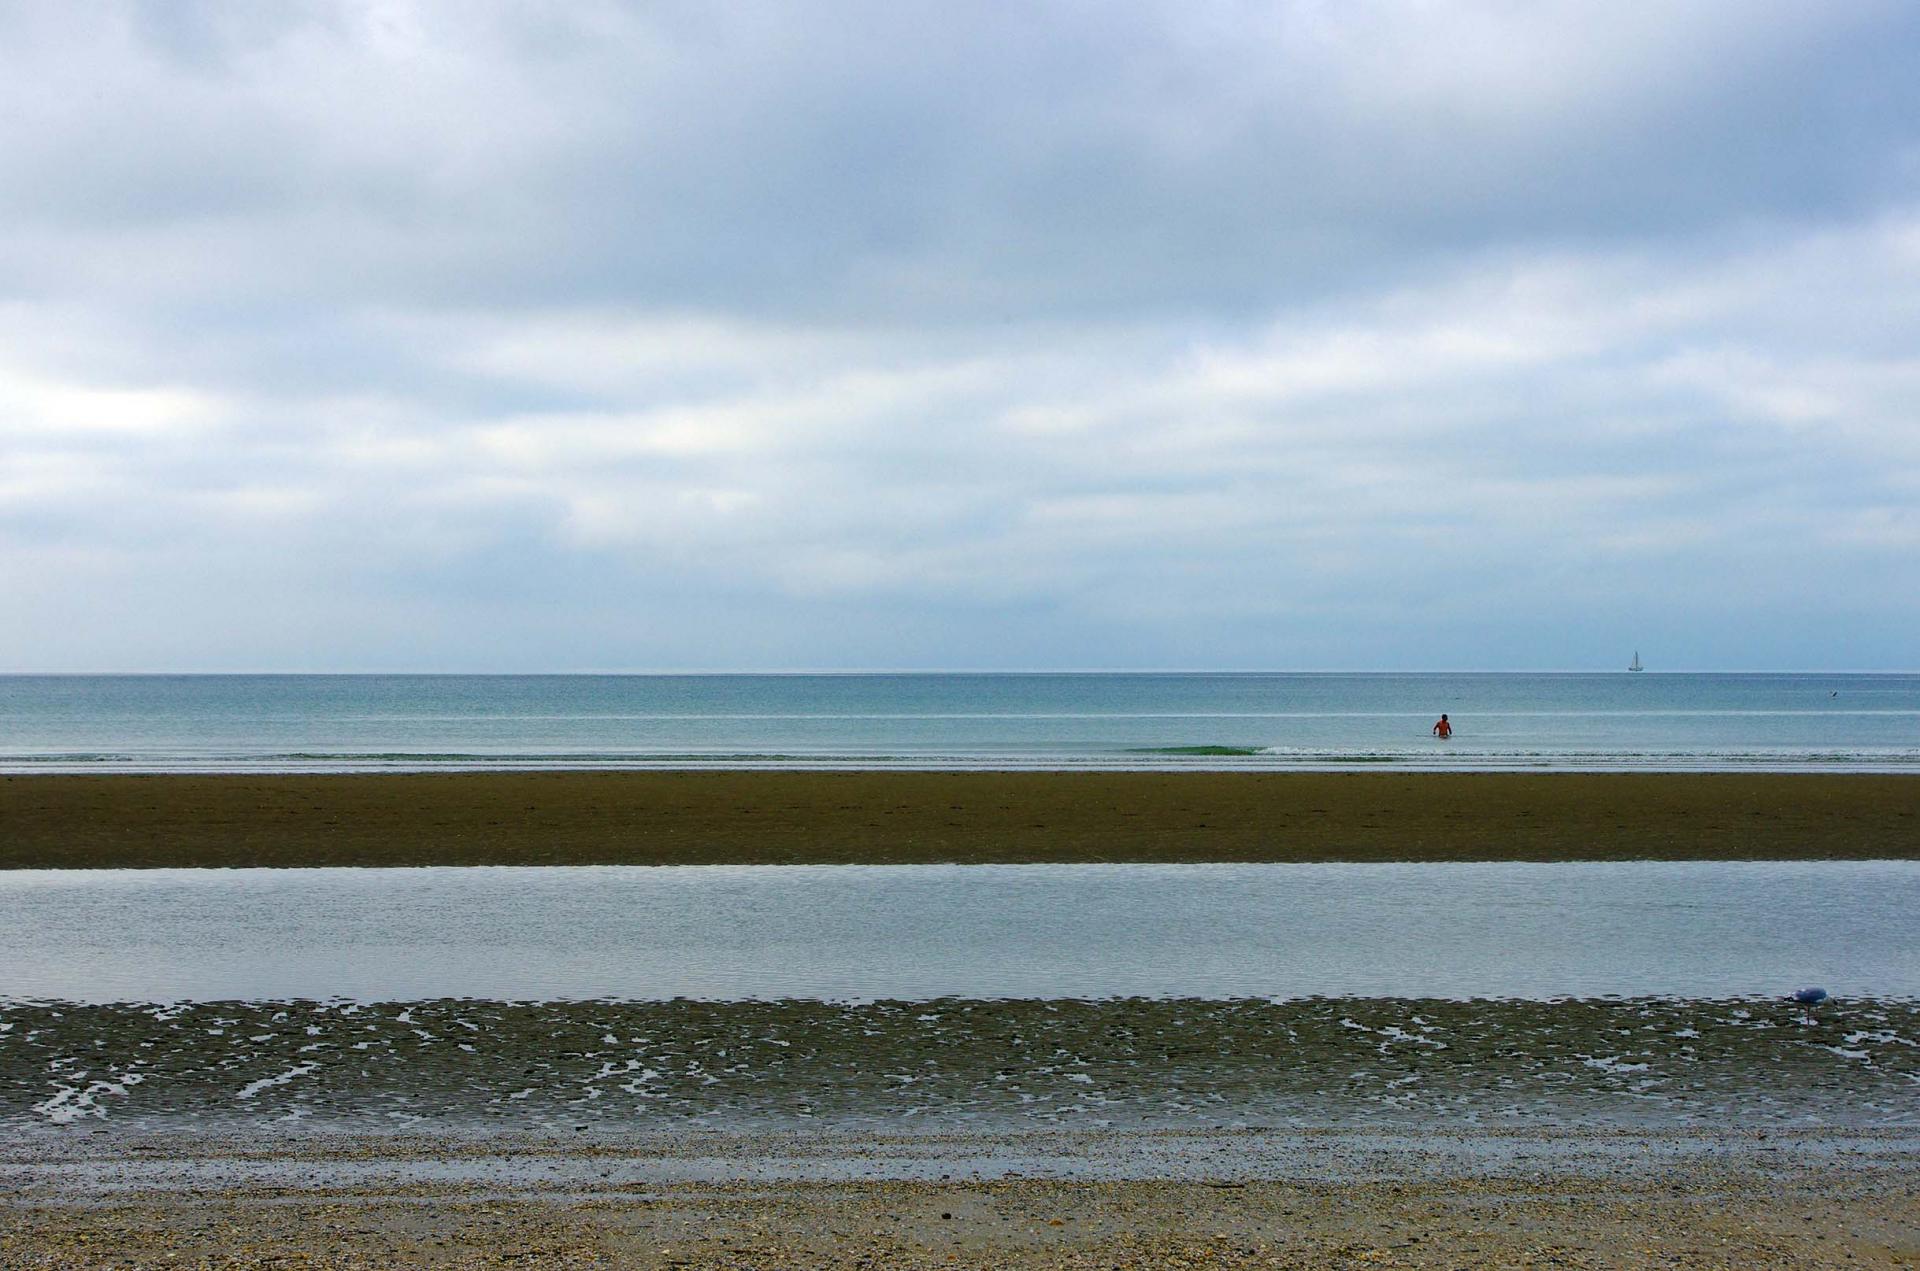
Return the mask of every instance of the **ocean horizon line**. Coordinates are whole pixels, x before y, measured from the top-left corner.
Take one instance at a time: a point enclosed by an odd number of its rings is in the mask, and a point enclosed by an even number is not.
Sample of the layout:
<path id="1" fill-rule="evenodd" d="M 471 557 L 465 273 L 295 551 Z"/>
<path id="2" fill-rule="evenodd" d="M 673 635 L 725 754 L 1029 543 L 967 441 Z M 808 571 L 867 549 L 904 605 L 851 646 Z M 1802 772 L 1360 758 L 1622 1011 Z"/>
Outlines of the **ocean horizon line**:
<path id="1" fill-rule="evenodd" d="M 1920 668 L 1765 667 L 1749 668 L 1649 667 L 1635 673 L 1624 667 L 1485 668 L 1303 668 L 1249 667 L 1215 668 L 1150 667 L 1144 668 L 1088 667 L 994 669 L 973 667 L 915 668 L 473 670 L 96 670 L 0 669 L 0 678 L 72 679 L 203 678 L 783 678 L 956 676 L 961 677 L 1133 676 L 1198 677 L 1321 676 L 1605 676 L 1632 674 L 1647 676 L 1869 676 L 1908 677 L 1920 675 Z"/>

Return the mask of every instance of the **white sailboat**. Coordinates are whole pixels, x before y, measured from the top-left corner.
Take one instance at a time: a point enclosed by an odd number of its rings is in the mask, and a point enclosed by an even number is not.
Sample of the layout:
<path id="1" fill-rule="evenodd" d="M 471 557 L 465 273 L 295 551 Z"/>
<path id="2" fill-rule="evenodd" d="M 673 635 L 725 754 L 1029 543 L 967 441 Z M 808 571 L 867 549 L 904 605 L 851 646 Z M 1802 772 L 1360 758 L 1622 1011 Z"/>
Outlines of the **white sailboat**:
<path id="1" fill-rule="evenodd" d="M 1634 653 L 1632 662 L 1626 669 L 1631 672 L 1642 672 L 1644 669 L 1637 649 Z"/>

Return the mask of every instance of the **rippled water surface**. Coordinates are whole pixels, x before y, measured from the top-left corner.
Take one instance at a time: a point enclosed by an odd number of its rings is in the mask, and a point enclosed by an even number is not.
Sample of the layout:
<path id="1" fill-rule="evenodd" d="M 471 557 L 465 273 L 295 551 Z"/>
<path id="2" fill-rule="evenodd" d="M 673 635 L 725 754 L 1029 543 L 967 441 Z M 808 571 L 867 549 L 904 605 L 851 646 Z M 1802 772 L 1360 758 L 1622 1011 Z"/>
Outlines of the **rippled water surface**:
<path id="1" fill-rule="evenodd" d="M 1920 675 L 1901 675 L 1610 673 L 1297 673 L 489 676 L 0 676 L 0 771 L 358 770 L 618 767 L 1210 768 L 1633 769 L 1910 771 L 1920 767 Z M 1443 744 L 1428 731 L 1441 711 L 1453 716 L 1455 735 Z"/>
<path id="2" fill-rule="evenodd" d="M 1615 863 L 458 868 L 285 870 L 21 871 L 0 875 L 0 999 L 86 1002 L 341 999 L 372 1002 L 457 998 L 521 1000 L 835 1000 L 1370 997 L 1484 998 L 1769 996 L 1816 982 L 1843 996 L 1920 997 L 1920 862 L 1635 862 Z"/>

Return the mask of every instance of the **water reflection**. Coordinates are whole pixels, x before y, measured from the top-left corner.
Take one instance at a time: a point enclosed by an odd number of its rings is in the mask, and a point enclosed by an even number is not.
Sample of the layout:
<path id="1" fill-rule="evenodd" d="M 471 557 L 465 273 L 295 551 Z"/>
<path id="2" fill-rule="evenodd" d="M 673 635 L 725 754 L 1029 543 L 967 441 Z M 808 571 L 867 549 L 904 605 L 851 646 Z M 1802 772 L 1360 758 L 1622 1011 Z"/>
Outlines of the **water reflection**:
<path id="1" fill-rule="evenodd" d="M 390 1001 L 459 997 L 526 1000 L 1065 998 L 1551 997 L 1768 995 L 1816 981 L 1844 996 L 1920 997 L 1920 943 L 1912 940 L 1911 914 L 1920 911 L 1920 862 L 1635 862 L 1558 864 L 644 867 L 174 871 L 21 871 L 0 875 L 0 998 L 104 1002 L 314 998 Z"/>

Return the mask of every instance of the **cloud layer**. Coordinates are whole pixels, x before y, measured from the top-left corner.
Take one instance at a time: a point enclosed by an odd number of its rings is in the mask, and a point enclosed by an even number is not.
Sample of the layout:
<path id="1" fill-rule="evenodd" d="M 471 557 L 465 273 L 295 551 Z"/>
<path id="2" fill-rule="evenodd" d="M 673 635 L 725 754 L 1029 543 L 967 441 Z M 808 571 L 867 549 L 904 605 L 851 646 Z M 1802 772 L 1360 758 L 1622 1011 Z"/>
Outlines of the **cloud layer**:
<path id="1" fill-rule="evenodd" d="M 4 5 L 0 5 L 0 647 L 12 669 L 516 669 L 949 666 L 1612 667 L 1637 645 L 1664 666 L 1920 666 L 1920 168 L 1920 13 L 1905 5 L 898 5 Z"/>

